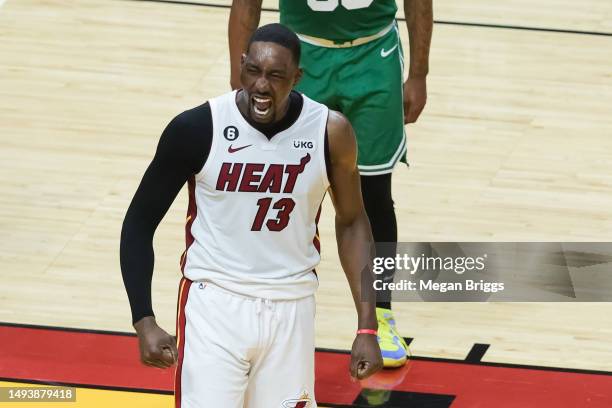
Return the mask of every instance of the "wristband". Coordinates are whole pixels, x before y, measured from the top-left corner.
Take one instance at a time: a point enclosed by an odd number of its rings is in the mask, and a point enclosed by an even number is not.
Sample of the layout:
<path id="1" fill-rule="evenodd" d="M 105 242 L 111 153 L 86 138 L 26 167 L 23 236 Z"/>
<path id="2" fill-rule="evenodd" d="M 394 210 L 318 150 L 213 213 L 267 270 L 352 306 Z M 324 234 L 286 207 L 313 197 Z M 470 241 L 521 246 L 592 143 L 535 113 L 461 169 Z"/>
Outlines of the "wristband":
<path id="1" fill-rule="evenodd" d="M 357 334 L 366 334 L 377 335 L 377 330 L 369 329 L 359 329 L 358 331 L 357 329 Z"/>

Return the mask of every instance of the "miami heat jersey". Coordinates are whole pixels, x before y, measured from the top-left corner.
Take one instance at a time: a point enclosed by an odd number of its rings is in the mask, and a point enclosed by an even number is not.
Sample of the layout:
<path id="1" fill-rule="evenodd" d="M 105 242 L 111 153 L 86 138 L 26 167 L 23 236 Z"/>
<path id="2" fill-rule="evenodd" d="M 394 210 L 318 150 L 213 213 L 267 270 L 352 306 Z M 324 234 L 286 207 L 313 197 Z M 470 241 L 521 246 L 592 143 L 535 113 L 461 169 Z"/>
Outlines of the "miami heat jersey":
<path id="1" fill-rule="evenodd" d="M 293 125 L 269 139 L 249 124 L 237 108 L 235 91 L 210 100 L 213 126 L 213 136 L 210 152 L 203 169 L 189 181 L 189 207 L 187 221 L 187 249 L 181 261 L 185 277 L 193 281 L 209 281 L 230 291 L 249 296 L 273 299 L 296 299 L 312 295 L 318 284 L 314 269 L 320 260 L 317 224 L 321 203 L 329 184 L 327 177 L 324 148 L 328 108 L 303 96 L 304 103 L 300 115 Z"/>

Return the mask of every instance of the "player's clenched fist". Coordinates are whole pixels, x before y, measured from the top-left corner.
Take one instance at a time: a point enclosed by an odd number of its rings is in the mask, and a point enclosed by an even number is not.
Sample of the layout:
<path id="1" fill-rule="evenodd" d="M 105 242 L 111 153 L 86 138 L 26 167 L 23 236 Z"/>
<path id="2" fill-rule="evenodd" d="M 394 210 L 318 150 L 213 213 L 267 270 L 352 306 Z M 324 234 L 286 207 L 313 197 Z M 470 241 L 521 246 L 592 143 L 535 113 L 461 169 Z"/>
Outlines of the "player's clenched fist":
<path id="1" fill-rule="evenodd" d="M 146 365 L 161 368 L 167 368 L 171 366 L 177 361 L 178 355 L 175 339 L 157 325 L 154 317 L 149 316 L 143 318 L 134 324 L 138 336 L 141 362 Z"/>
<path id="2" fill-rule="evenodd" d="M 353 343 L 351 354 L 350 373 L 352 377 L 360 380 L 368 377 L 380 370 L 383 366 L 383 362 L 380 349 L 375 335 L 367 334 L 358 334 Z"/>

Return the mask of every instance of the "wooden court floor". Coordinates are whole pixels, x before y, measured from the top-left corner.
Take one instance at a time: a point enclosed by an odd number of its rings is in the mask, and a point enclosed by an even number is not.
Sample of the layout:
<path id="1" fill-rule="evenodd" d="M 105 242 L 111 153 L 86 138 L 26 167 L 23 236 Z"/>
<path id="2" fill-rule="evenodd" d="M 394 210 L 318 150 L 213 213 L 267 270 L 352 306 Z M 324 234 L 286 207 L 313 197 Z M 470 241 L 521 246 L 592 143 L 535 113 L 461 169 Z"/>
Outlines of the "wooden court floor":
<path id="1" fill-rule="evenodd" d="M 174 115 L 228 90 L 227 8 L 124 0 L 8 0 L 0 7 L 0 277 L 0 321 L 7 322 L 131 332 L 129 310 L 120 275 L 118 253 L 120 223 L 164 127 Z M 394 175 L 394 191 L 401 241 L 612 241 L 612 36 L 436 23 L 432 48 L 428 105 L 418 124 L 407 127 L 410 169 L 398 168 Z M 394 307 L 401 333 L 413 339 L 412 350 L 415 355 L 463 359 L 474 343 L 491 344 L 484 361 L 612 371 L 612 305 L 608 303 L 396 303 Z M 612 33 L 612 3 L 604 0 L 573 2 L 563 0 L 491 2 L 436 0 L 436 20 Z M 352 301 L 336 256 L 332 206 L 326 201 L 320 227 L 323 245 L 317 318 L 317 347 L 349 349 L 355 326 Z M 155 245 L 154 307 L 163 328 L 173 330 L 186 197 L 183 191 L 158 229 Z M 262 23 L 277 21 L 277 12 L 263 12 Z M 274 9 L 275 1 L 263 3 Z"/>

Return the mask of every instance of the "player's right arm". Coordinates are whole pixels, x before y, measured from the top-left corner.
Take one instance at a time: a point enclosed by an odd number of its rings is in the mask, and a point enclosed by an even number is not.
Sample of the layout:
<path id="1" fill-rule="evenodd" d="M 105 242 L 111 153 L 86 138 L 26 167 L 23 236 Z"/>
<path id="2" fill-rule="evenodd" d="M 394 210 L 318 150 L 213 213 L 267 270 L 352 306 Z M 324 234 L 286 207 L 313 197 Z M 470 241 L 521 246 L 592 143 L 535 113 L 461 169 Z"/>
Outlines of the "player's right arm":
<path id="1" fill-rule="evenodd" d="M 177 359 L 175 339 L 157 325 L 152 309 L 151 286 L 154 263 L 153 238 L 156 229 L 177 195 L 189 177 L 202 168 L 212 139 L 212 123 L 209 105 L 205 104 L 199 107 L 183 113 L 171 121 L 162 134 L 154 157 L 146 171 L 128 209 L 122 226 L 120 250 L 120 259 L 122 275 L 129 301 L 132 314 L 132 321 L 138 335 L 141 359 L 144 364 L 161 368 L 170 367 Z"/>
<path id="2" fill-rule="evenodd" d="M 230 79 L 231 89 L 237 89 L 241 87 L 240 76 L 241 55 L 245 52 L 250 38 L 259 25 L 261 10 L 262 0 L 233 0 L 228 25 L 228 37 L 230 57 L 230 64 L 231 68 Z"/>

